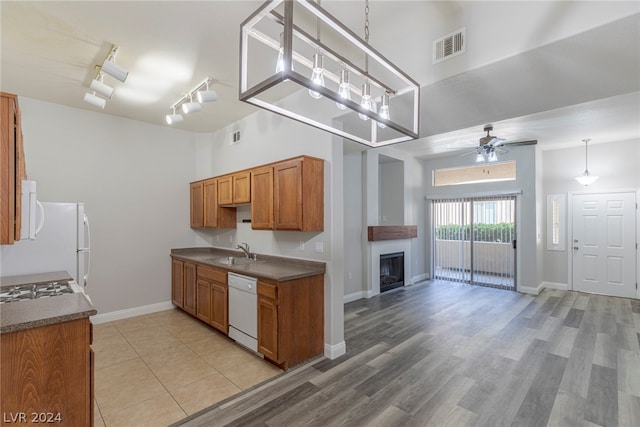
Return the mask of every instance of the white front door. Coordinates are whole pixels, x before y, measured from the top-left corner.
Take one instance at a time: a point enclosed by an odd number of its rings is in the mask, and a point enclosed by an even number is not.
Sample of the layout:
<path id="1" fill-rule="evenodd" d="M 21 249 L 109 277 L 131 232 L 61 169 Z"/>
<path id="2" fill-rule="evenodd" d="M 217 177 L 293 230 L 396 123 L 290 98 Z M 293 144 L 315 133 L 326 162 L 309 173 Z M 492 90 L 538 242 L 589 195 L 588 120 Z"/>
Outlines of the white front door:
<path id="1" fill-rule="evenodd" d="M 573 196 L 573 221 L 572 242 L 573 262 L 573 290 L 620 297 L 636 298 L 636 288 L 636 193 L 622 193 L 579 195 Z"/>

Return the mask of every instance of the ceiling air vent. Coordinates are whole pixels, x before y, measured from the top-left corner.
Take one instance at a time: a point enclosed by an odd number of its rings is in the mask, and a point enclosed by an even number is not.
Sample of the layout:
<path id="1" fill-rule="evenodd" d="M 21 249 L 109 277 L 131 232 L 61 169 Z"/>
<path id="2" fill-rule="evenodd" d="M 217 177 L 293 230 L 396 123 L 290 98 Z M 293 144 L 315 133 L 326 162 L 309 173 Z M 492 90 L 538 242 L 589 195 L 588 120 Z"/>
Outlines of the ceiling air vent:
<path id="1" fill-rule="evenodd" d="M 456 56 L 465 52 L 465 28 L 463 28 L 454 32 L 444 36 L 438 39 L 433 42 L 433 63 L 436 64 L 454 56 Z"/>

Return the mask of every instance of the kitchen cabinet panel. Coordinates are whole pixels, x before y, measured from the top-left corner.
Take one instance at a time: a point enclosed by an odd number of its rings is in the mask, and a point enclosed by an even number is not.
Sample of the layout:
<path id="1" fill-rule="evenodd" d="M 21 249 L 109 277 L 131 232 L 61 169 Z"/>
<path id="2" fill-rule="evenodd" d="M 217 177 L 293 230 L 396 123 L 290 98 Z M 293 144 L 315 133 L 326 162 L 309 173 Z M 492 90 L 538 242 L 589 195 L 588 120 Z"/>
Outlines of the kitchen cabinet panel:
<path id="1" fill-rule="evenodd" d="M 283 368 L 287 369 L 323 352 L 324 342 L 324 274 L 282 282 L 258 281 L 258 351 Z"/>
<path id="2" fill-rule="evenodd" d="M 218 178 L 218 202 L 220 206 L 230 205 L 234 205 L 250 203 L 251 199 L 250 184 L 250 171 L 243 171 L 232 174 L 223 176 Z"/>
<path id="3" fill-rule="evenodd" d="M 190 226 L 193 228 L 202 228 L 204 225 L 204 188 L 203 181 L 198 181 L 190 184 Z"/>
<path id="4" fill-rule="evenodd" d="M 217 178 L 218 184 L 218 205 L 233 205 L 233 196 L 232 175 L 227 175 L 222 177 Z"/>
<path id="5" fill-rule="evenodd" d="M 21 127 L 21 116 L 17 96 L 0 91 L 0 244 L 11 244 L 20 239 L 21 225 L 21 194 L 22 180 L 27 179 Z"/>
<path id="6" fill-rule="evenodd" d="M 1 370 L 0 388 L 3 392 L 0 396 L 0 405 L 4 415 L 26 413 L 28 423 L 32 421 L 32 414 L 52 414 L 52 424 L 71 426 L 93 426 L 93 407 L 94 403 L 93 384 L 93 353 L 90 347 L 91 331 L 91 324 L 88 317 L 55 324 L 0 334 Z M 48 424 L 42 420 L 37 419 L 40 423 Z"/>
<path id="7" fill-rule="evenodd" d="M 197 305 L 202 312 L 196 316 L 203 321 L 226 334 L 228 333 L 228 299 L 227 276 L 227 271 L 220 269 L 197 264 L 197 280 L 198 286 Z"/>
<path id="8" fill-rule="evenodd" d="M 192 315 L 196 315 L 196 265 L 194 264 L 185 262 L 183 267 L 184 281 L 184 293 L 183 310 Z"/>
<path id="9" fill-rule="evenodd" d="M 242 172 L 236 173 L 232 176 L 233 192 L 233 204 L 245 204 L 251 202 L 251 178 L 250 171 L 246 171 Z"/>
<path id="10" fill-rule="evenodd" d="M 273 219 L 273 166 L 268 166 L 259 168 L 253 169 L 251 173 L 251 223 L 252 229 L 259 229 L 266 230 L 273 229 L 274 224 Z"/>
<path id="11" fill-rule="evenodd" d="M 210 324 L 211 322 L 212 305 L 211 284 L 209 281 L 202 279 L 197 279 L 196 286 L 196 317 L 205 322 L 206 323 Z"/>
<path id="12" fill-rule="evenodd" d="M 306 156 L 302 157 L 281 162 L 274 165 L 274 229 L 279 230 L 312 231 L 322 231 L 324 227 L 324 160 Z"/>
<path id="13" fill-rule="evenodd" d="M 184 262 L 176 259 L 172 259 L 172 303 L 178 307 L 182 308 L 184 304 L 184 275 L 183 270 L 184 266 Z"/>
<path id="14" fill-rule="evenodd" d="M 228 288 L 226 283 L 221 283 L 211 282 L 211 302 L 212 312 L 210 324 L 217 329 L 226 334 L 228 334 Z"/>
<path id="15" fill-rule="evenodd" d="M 236 228 L 236 208 L 230 208 L 220 207 L 218 203 L 218 180 L 215 178 L 211 178 L 204 181 L 204 215 L 204 221 L 203 226 L 206 228 Z"/>

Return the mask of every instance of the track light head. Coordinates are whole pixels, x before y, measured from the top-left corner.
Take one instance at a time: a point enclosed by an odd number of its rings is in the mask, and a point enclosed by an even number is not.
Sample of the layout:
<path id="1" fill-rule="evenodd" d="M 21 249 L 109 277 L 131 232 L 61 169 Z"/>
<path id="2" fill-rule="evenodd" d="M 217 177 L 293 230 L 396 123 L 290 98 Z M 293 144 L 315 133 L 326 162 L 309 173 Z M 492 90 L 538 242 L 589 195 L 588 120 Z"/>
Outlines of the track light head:
<path id="1" fill-rule="evenodd" d="M 100 80 L 97 78 L 91 81 L 90 88 L 93 91 L 98 93 L 109 99 L 111 99 L 114 89 L 111 87 L 105 84 L 101 81 L 102 79 L 100 75 Z"/>
<path id="2" fill-rule="evenodd" d="M 196 97 L 199 103 L 207 102 L 213 102 L 217 101 L 217 93 L 213 90 L 202 90 L 197 92 Z"/>
<path id="3" fill-rule="evenodd" d="M 110 60 L 106 58 L 102 65 L 101 70 L 105 73 L 113 77 L 122 82 L 124 82 L 128 76 L 128 72 Z"/>
<path id="4" fill-rule="evenodd" d="M 182 109 L 183 113 L 188 114 L 201 111 L 202 107 L 202 105 L 198 102 L 192 102 L 194 101 L 182 104 Z"/>
<path id="5" fill-rule="evenodd" d="M 87 91 L 84 96 L 84 101 L 92 105 L 101 109 L 104 109 L 106 104 L 106 100 L 97 96 L 93 93 L 88 93 Z"/>
<path id="6" fill-rule="evenodd" d="M 171 125 L 177 123 L 183 122 L 184 119 L 182 115 L 174 113 L 175 114 L 167 114 L 165 118 L 167 124 Z"/>

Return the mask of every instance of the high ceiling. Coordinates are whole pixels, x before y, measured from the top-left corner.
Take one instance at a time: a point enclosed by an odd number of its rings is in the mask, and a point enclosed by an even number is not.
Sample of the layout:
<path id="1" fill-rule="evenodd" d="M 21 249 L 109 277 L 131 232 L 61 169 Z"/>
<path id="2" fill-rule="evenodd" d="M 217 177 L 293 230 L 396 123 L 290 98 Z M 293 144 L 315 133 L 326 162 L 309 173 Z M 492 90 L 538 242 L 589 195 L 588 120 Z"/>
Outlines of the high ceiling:
<path id="1" fill-rule="evenodd" d="M 370 44 L 421 84 L 421 139 L 395 146 L 423 158 L 447 153 L 473 144 L 481 135 L 484 123 L 494 123 L 495 134 L 510 140 L 537 139 L 544 150 L 579 145 L 584 137 L 596 143 L 640 138 L 640 6 L 639 2 L 491 1 L 453 2 L 370 0 Z M 257 110 L 238 100 L 239 46 L 239 24 L 263 2 L 261 1 L 139 1 L 135 2 L 1 1 L 1 90 L 72 107 L 92 110 L 165 126 L 164 116 L 176 100 L 207 76 L 213 77 L 219 101 L 205 105 L 202 112 L 187 118 L 177 128 L 197 132 L 213 132 Z M 81 101 L 112 44 L 121 46 L 115 62 L 130 72 L 127 82 L 107 81 L 116 91 L 103 111 Z M 466 53 L 436 65 L 431 62 L 431 41 L 465 26 L 466 30 Z M 363 35 L 364 0 L 324 0 L 320 4 L 357 34 Z"/>

